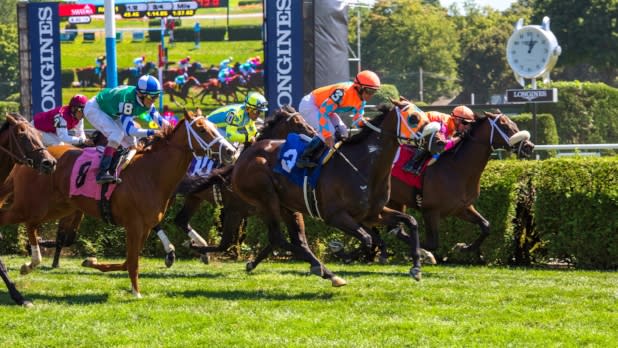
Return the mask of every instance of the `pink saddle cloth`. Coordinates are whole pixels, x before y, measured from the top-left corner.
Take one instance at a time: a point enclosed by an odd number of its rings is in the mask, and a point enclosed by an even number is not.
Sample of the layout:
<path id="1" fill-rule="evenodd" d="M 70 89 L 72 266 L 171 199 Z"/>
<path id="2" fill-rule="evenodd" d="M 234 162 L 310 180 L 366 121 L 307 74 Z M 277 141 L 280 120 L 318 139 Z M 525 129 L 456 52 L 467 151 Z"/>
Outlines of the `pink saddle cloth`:
<path id="1" fill-rule="evenodd" d="M 410 147 L 402 145 L 399 150 L 399 155 L 394 164 L 392 170 L 392 176 L 400 180 L 406 184 L 415 188 L 420 189 L 422 188 L 422 175 L 425 171 L 428 160 L 425 161 L 421 170 L 420 175 L 417 175 L 404 171 L 403 168 L 407 161 L 413 157 L 415 153 L 415 149 Z"/>
<path id="2" fill-rule="evenodd" d="M 96 148 L 85 148 L 75 162 L 71 172 L 70 183 L 70 196 L 83 196 L 97 200 L 101 200 L 101 185 L 96 183 L 96 175 L 97 175 L 102 155 Z M 108 201 L 117 185 L 110 184 L 105 196 Z"/>

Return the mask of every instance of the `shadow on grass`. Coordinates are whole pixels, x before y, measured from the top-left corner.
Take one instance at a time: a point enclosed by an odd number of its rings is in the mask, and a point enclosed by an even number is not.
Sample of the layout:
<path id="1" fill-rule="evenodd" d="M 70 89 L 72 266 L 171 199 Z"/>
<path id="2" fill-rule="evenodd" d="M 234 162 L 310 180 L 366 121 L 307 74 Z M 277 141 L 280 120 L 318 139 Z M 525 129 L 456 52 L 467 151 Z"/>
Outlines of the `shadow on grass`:
<path id="1" fill-rule="evenodd" d="M 202 278 L 211 279 L 224 278 L 226 275 L 220 272 L 185 273 L 173 272 L 174 271 L 168 273 L 152 272 L 139 272 L 139 278 L 160 279 L 166 279 L 183 278 L 190 279 L 197 278 L 204 279 Z M 70 270 L 64 271 L 57 269 L 49 268 L 46 270 L 42 268 L 40 270 L 49 272 L 48 275 L 76 275 L 83 276 L 104 275 L 113 278 L 128 278 L 128 271 L 120 271 L 102 272 L 95 269 L 89 270 L 72 271 Z"/>
<path id="2" fill-rule="evenodd" d="M 109 294 L 99 294 L 77 295 L 73 294 L 67 295 L 61 295 L 57 296 L 44 294 L 29 293 L 27 294 L 22 294 L 26 299 L 35 303 L 35 307 L 37 301 L 42 301 L 54 303 L 63 303 L 69 305 L 76 305 L 99 304 L 108 302 Z M 8 293 L 4 292 L 0 292 L 0 306 L 14 306 L 17 305 L 13 302 Z"/>
<path id="3" fill-rule="evenodd" d="M 271 300 L 276 301 L 299 300 L 328 300 L 333 298 L 332 293 L 323 293 L 319 292 L 311 293 L 306 292 L 297 294 L 275 293 L 265 291 L 243 290 L 221 291 L 199 290 L 190 290 L 192 291 L 174 292 L 167 292 L 168 297 L 181 296 L 189 298 L 202 297 L 229 300 L 233 301 L 240 300 Z"/>

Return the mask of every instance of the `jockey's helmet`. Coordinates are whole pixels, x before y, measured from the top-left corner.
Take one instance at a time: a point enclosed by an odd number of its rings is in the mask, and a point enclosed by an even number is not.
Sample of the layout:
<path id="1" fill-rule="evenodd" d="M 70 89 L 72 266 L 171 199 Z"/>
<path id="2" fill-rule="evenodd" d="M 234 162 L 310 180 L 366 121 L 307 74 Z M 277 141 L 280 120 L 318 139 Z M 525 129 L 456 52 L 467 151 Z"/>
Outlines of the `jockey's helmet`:
<path id="1" fill-rule="evenodd" d="M 469 108 L 463 105 L 462 105 L 455 107 L 452 111 L 451 116 L 462 119 L 467 119 L 465 120 L 473 121 L 475 120 L 475 116 L 473 111 Z"/>
<path id="2" fill-rule="evenodd" d="M 85 104 L 87 103 L 88 99 L 85 95 L 77 94 L 76 95 L 72 97 L 69 103 L 69 107 L 74 108 L 84 108 Z"/>
<path id="3" fill-rule="evenodd" d="M 366 70 L 359 72 L 356 76 L 353 84 L 362 88 L 377 89 L 381 88 L 381 83 L 379 77 L 373 71 Z"/>
<path id="4" fill-rule="evenodd" d="M 253 108 L 260 111 L 266 112 L 268 109 L 268 103 L 265 97 L 261 94 L 257 92 L 252 92 L 247 95 L 245 102 L 245 106 L 248 107 Z"/>
<path id="5" fill-rule="evenodd" d="M 158 80 L 154 77 L 150 75 L 144 75 L 140 77 L 137 83 L 137 91 L 142 94 L 151 95 L 159 95 L 161 92 L 161 86 Z"/>

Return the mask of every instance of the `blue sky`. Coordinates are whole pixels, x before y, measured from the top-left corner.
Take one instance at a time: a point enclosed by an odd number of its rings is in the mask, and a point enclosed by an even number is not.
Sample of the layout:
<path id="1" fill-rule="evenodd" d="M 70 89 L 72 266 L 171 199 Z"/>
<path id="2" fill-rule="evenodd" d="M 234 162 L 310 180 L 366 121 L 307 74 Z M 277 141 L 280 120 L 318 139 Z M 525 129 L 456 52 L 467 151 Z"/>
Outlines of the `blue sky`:
<path id="1" fill-rule="evenodd" d="M 515 2 L 515 0 L 475 0 L 476 4 L 482 7 L 488 5 L 492 7 L 497 10 L 502 11 L 508 8 L 511 4 Z M 461 0 L 440 0 L 441 5 L 445 7 L 449 7 L 453 3 L 458 3 L 460 10 L 462 9 L 461 5 L 465 1 Z"/>

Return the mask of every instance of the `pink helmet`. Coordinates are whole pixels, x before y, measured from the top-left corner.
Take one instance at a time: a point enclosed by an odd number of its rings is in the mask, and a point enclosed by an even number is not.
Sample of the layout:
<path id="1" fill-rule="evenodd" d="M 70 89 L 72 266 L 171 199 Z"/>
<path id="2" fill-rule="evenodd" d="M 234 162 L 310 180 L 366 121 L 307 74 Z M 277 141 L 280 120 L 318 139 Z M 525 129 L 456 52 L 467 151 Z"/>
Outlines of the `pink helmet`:
<path id="1" fill-rule="evenodd" d="M 78 107 L 83 108 L 87 102 L 88 100 L 89 99 L 85 96 L 80 94 L 76 94 L 76 95 L 72 97 L 69 103 L 69 107 Z"/>

